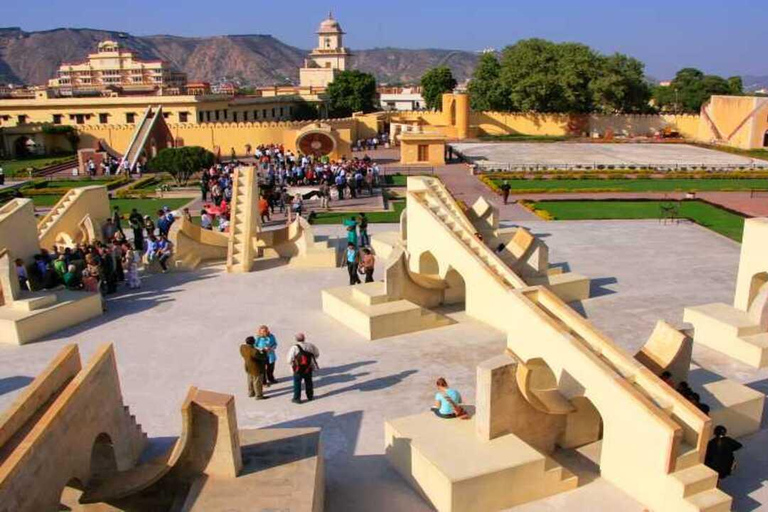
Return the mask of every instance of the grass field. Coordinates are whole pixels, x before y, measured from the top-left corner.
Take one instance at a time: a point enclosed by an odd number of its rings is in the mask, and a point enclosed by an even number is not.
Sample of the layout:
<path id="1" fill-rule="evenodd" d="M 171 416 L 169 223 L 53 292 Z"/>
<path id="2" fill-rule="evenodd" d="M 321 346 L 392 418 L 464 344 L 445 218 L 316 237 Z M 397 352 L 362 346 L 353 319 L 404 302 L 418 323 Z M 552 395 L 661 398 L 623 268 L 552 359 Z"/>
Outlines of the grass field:
<path id="1" fill-rule="evenodd" d="M 725 191 L 735 191 L 757 189 L 768 190 L 768 179 L 634 179 L 536 180 L 508 180 L 512 193 L 519 191 L 529 191 L 533 190 L 567 192 L 588 192 L 595 189 L 611 189 L 617 192 L 662 192 Z M 494 178 L 493 182 L 499 187 L 504 180 Z"/>
<path id="2" fill-rule="evenodd" d="M 66 180 L 55 180 L 45 181 L 45 188 L 76 188 L 97 185 L 107 185 L 115 181 L 115 178 L 98 178 L 94 179 Z"/>
<path id="3" fill-rule="evenodd" d="M 543 210 L 550 213 L 555 220 L 630 219 L 656 219 L 662 216 L 662 205 L 669 205 L 671 202 L 659 201 L 540 201 L 533 204 L 537 210 Z M 681 201 L 680 206 L 680 216 L 691 220 L 707 228 L 740 242 L 742 235 L 744 221 L 743 217 L 701 201 Z"/>
<path id="4" fill-rule="evenodd" d="M 154 218 L 158 209 L 167 206 L 173 210 L 179 208 L 190 201 L 190 199 L 181 198 L 179 199 L 110 199 L 110 207 L 118 206 L 123 214 L 126 215 L 130 212 L 132 208 L 137 208 L 142 215 L 149 215 Z M 57 203 L 61 196 L 55 196 L 41 195 L 32 197 L 35 206 L 42 207 L 49 207 L 53 206 Z"/>
<path id="5" fill-rule="evenodd" d="M 369 223 L 398 223 L 402 212 L 405 207 L 405 201 L 393 201 L 392 204 L 394 211 L 376 212 L 366 212 L 366 216 L 368 217 Z M 357 216 L 359 212 L 323 212 L 318 214 L 313 224 L 341 224 L 343 220 L 353 216 Z"/>
<path id="6" fill-rule="evenodd" d="M 45 167 L 54 163 L 62 162 L 73 157 L 70 156 L 57 156 L 55 157 L 43 157 L 14 160 L 0 160 L 0 165 L 3 169 L 6 177 L 11 177 L 24 170 L 30 167 L 36 168 L 37 169 Z"/>

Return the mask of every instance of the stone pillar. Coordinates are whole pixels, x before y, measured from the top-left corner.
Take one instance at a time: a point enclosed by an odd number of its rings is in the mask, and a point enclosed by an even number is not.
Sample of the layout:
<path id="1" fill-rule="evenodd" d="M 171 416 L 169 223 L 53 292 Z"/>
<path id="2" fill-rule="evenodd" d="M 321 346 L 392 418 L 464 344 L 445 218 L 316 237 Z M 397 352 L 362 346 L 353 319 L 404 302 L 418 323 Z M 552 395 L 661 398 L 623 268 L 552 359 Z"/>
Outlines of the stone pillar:
<path id="1" fill-rule="evenodd" d="M 455 101 L 455 113 L 456 135 L 457 139 L 462 140 L 469 137 L 470 117 L 469 96 L 465 93 L 458 93 L 454 95 Z"/>
<path id="2" fill-rule="evenodd" d="M 208 457 L 202 470 L 204 474 L 217 477 L 235 478 L 243 467 L 235 408 L 234 396 L 206 391 L 198 390 L 193 400 L 193 431 L 196 442 L 194 444 L 200 457 L 201 462 Z"/>

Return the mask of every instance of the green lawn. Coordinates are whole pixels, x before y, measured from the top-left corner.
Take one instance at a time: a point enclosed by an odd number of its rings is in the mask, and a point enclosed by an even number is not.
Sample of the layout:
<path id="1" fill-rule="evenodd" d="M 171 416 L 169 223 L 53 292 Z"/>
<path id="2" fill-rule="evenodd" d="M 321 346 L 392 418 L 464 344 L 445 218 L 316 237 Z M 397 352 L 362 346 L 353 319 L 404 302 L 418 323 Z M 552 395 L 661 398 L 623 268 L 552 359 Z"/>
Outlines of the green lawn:
<path id="1" fill-rule="evenodd" d="M 178 199 L 110 199 L 110 207 L 119 206 L 121 212 L 125 215 L 129 214 L 132 208 L 137 208 L 142 215 L 149 215 L 154 219 L 156 212 L 164 206 L 167 206 L 173 210 L 179 208 L 185 204 L 189 203 L 191 199 L 180 198 Z M 40 207 L 53 206 L 57 203 L 61 196 L 54 196 L 42 195 L 32 197 L 34 204 Z"/>
<path id="2" fill-rule="evenodd" d="M 557 220 L 621 219 L 653 219 L 660 218 L 662 213 L 661 205 L 668 205 L 673 202 L 659 201 L 540 201 L 533 204 L 536 209 L 547 211 Z M 704 202 L 703 201 L 682 201 L 680 205 L 680 216 L 691 220 L 703 226 L 737 241 L 741 241 L 744 222 L 743 217 Z"/>
<path id="3" fill-rule="evenodd" d="M 508 180 L 512 193 L 521 190 L 540 190 L 544 191 L 561 190 L 568 192 L 575 192 L 588 191 L 596 189 L 612 189 L 618 192 L 645 192 L 732 191 L 758 189 L 768 190 L 768 179 L 703 179 L 587 179 L 583 180 L 575 179 L 560 180 L 556 179 L 540 180 Z M 493 179 L 494 183 L 499 186 L 503 183 L 504 179 Z"/>
<path id="4" fill-rule="evenodd" d="M 3 169 L 6 177 L 11 177 L 29 167 L 32 167 L 37 169 L 45 167 L 54 163 L 62 162 L 71 159 L 73 156 L 60 156 L 52 157 L 41 157 L 13 160 L 0 160 L 0 165 Z M 27 177 L 25 175 L 21 177 Z"/>
<path id="5" fill-rule="evenodd" d="M 368 217 L 369 223 L 398 223 L 402 212 L 405 207 L 405 201 L 393 201 L 392 204 L 394 211 L 376 212 L 366 212 L 366 216 Z M 353 216 L 357 216 L 358 212 L 323 212 L 318 214 L 313 224 L 341 224 L 343 220 Z"/>
<path id="6" fill-rule="evenodd" d="M 114 178 L 99 178 L 95 179 L 64 180 L 57 180 L 45 181 L 43 187 L 38 188 L 76 188 L 97 185 L 108 185 L 117 179 Z"/>

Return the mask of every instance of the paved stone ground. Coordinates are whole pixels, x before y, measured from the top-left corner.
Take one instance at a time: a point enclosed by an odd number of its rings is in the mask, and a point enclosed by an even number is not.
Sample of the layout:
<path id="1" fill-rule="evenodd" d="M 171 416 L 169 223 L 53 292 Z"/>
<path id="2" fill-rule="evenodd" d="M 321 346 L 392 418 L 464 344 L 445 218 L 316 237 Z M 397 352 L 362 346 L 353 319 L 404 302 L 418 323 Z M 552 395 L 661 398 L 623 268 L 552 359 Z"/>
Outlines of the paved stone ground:
<path id="1" fill-rule="evenodd" d="M 678 165 L 757 165 L 768 168 L 768 161 L 682 144 L 638 143 L 573 143 L 569 142 L 535 143 L 457 143 L 452 145 L 465 156 L 482 161 L 483 165 L 503 164 L 526 165 L 578 165 L 649 165 L 653 166 Z"/>
<path id="2" fill-rule="evenodd" d="M 279 267 L 245 275 L 227 275 L 219 266 L 194 272 L 149 276 L 140 291 L 110 298 L 108 314 L 40 342 L 22 347 L 0 346 L 0 410 L 5 409 L 23 388 L 66 343 L 77 342 L 87 359 L 100 343 L 115 342 L 124 398 L 157 447 L 168 446 L 180 430 L 180 407 L 189 385 L 236 395 L 240 427 L 321 426 L 327 465 L 327 511 L 426 511 L 431 509 L 387 464 L 383 456 L 383 420 L 424 411 L 432 401 L 434 378 L 444 375 L 473 402 L 476 364 L 502 351 L 505 336 L 456 312 L 452 314 L 460 323 L 445 328 L 369 343 L 323 314 L 320 308 L 320 289 L 346 284 L 346 273 L 343 269 L 301 270 Z M 739 245 L 695 225 L 663 226 L 654 221 L 609 221 L 605 222 L 532 222 L 526 223 L 552 247 L 552 262 L 568 262 L 572 269 L 594 278 L 593 297 L 580 306 L 598 326 L 632 351 L 642 344 L 658 317 L 679 323 L 684 306 L 732 298 Z M 282 381 L 268 392 L 273 398 L 260 403 L 248 398 L 237 345 L 262 322 L 271 325 L 280 342 L 277 375 Z M 768 491 L 762 483 L 768 473 L 768 454 L 764 449 L 768 436 L 764 431 L 748 439 L 735 476 L 725 481 L 725 488 L 737 496 L 738 510 L 753 510 L 768 503 Z M 292 334 L 302 329 L 322 350 L 315 402 L 297 406 L 289 403 L 288 366 L 284 360 Z M 518 508 L 527 511 L 564 510 L 643 510 L 637 503 L 599 477 L 579 489 Z M 694 356 L 695 362 L 768 392 L 768 370 L 758 372 L 729 361 L 719 354 L 697 346 Z M 320 226 L 319 234 L 343 236 L 340 226 Z M 373 225 L 374 232 L 396 226 Z"/>

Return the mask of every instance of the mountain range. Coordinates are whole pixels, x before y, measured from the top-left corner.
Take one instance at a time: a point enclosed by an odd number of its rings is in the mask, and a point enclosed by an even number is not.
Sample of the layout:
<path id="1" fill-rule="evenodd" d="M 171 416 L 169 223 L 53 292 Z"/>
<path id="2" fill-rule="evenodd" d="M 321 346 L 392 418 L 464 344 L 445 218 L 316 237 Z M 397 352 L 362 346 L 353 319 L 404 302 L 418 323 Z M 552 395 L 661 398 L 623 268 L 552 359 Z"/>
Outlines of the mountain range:
<path id="1" fill-rule="evenodd" d="M 54 76 L 62 62 L 83 62 L 102 40 L 113 39 L 134 51 L 143 59 L 162 59 L 171 63 L 176 69 L 186 72 L 190 80 L 219 81 L 226 78 L 245 85 L 260 86 L 298 82 L 298 70 L 308 51 L 291 46 L 270 35 L 233 35 L 206 37 L 181 37 L 169 35 L 137 36 L 120 32 L 83 28 L 63 28 L 44 31 L 28 32 L 16 27 L 0 28 L 0 83 L 41 85 Z M 479 56 L 473 52 L 436 49 L 420 49 L 376 48 L 365 50 L 353 50 L 352 67 L 373 74 L 381 84 L 415 83 L 427 69 L 442 64 L 449 65 L 458 81 L 468 79 Z"/>

